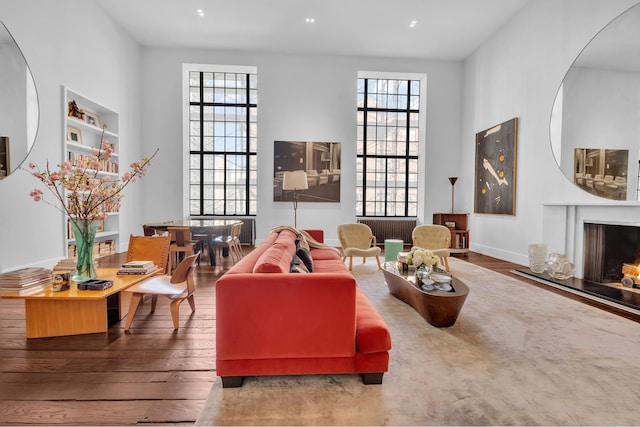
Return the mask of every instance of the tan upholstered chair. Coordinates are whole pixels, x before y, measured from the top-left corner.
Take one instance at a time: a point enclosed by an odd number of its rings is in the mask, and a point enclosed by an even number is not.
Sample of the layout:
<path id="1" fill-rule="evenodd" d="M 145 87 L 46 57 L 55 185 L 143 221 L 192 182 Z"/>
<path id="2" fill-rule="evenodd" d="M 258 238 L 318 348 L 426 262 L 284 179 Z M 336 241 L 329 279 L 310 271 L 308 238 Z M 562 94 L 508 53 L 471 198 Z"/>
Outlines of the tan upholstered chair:
<path id="1" fill-rule="evenodd" d="M 376 246 L 376 238 L 372 233 L 370 227 L 365 224 L 357 223 L 352 224 L 343 224 L 338 226 L 338 237 L 343 250 L 343 262 L 349 256 L 349 270 L 352 270 L 353 256 L 363 257 L 363 264 L 367 257 L 375 257 L 379 268 L 381 268 L 379 256 L 381 252 L 380 248 Z"/>
<path id="2" fill-rule="evenodd" d="M 412 232 L 412 242 L 413 246 L 431 250 L 435 255 L 439 256 L 447 271 L 450 271 L 448 261 L 448 257 L 450 254 L 450 249 L 451 233 L 449 229 L 443 225 L 427 224 L 423 224 L 415 227 Z"/>
<path id="3" fill-rule="evenodd" d="M 195 304 L 193 294 L 195 288 L 195 284 L 193 278 L 193 271 L 196 265 L 200 253 L 198 253 L 188 256 L 178 265 L 175 271 L 172 275 L 164 275 L 154 276 L 125 290 L 132 293 L 130 305 L 126 321 L 124 330 L 128 332 L 140 302 L 145 295 L 152 295 L 151 312 L 155 312 L 157 298 L 160 294 L 171 299 L 170 308 L 174 329 L 177 330 L 179 326 L 179 305 L 186 299 L 189 303 L 193 313 L 195 310 Z"/>

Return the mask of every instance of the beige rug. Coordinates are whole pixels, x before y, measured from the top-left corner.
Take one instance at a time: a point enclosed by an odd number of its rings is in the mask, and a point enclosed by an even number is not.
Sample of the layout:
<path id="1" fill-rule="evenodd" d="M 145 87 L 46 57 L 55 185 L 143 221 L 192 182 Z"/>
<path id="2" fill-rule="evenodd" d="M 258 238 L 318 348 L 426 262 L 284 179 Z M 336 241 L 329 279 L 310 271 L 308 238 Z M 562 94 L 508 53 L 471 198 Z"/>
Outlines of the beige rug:
<path id="1" fill-rule="evenodd" d="M 360 286 L 385 319 L 390 329 L 393 343 L 389 372 L 385 374 L 382 385 L 364 386 L 357 375 L 248 377 L 241 389 L 222 389 L 220 381 L 216 382 L 197 421 L 197 425 L 640 425 L 640 324 L 516 280 L 452 257 L 450 261 L 452 273 L 467 283 L 471 290 L 455 326 L 440 329 L 430 326 L 410 307 L 388 293 L 381 273 L 370 263 L 353 267 Z"/>

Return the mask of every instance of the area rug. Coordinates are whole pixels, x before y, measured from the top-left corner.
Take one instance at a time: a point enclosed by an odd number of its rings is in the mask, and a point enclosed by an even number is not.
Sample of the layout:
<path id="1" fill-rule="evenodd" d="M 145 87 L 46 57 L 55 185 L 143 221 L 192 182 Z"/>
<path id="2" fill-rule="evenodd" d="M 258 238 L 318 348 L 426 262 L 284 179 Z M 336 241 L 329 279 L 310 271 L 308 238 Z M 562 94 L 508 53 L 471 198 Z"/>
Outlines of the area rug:
<path id="1" fill-rule="evenodd" d="M 409 306 L 389 294 L 382 275 L 372 263 L 354 266 L 353 272 L 360 286 L 388 324 L 393 342 L 389 370 L 384 376 L 382 385 L 363 385 L 358 375 L 346 375 L 247 377 L 242 388 L 223 389 L 219 380 L 214 384 L 196 424 L 203 425 L 640 425 L 640 324 L 525 283 L 516 278 L 494 272 L 453 257 L 450 263 L 452 273 L 470 286 L 470 292 L 456 324 L 448 328 L 436 328 L 428 324 Z"/>

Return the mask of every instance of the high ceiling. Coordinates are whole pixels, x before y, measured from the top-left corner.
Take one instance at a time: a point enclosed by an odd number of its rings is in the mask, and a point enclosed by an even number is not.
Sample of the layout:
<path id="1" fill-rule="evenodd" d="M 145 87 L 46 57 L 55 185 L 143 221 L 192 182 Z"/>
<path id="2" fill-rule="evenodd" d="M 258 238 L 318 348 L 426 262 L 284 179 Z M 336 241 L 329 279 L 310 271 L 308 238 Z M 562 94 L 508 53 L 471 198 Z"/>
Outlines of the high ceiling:
<path id="1" fill-rule="evenodd" d="M 465 59 L 531 0 L 225 0 L 97 0 L 108 13 L 132 36 L 143 46 L 193 48 L 208 48 L 243 51 L 309 54 L 329 54 L 455 60 Z M 315 18 L 315 23 L 306 23 L 305 18 Z M 203 10 L 204 16 L 198 16 L 198 9 Z"/>

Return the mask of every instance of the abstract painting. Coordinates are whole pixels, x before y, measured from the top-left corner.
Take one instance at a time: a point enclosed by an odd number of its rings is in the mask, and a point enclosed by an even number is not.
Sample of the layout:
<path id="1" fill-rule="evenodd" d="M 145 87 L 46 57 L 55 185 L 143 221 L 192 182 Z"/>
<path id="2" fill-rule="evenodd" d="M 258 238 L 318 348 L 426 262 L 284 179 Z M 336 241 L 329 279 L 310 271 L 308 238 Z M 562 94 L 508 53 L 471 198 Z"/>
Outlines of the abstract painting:
<path id="1" fill-rule="evenodd" d="M 506 215 L 515 215 L 516 201 L 516 167 L 518 119 L 513 118 L 476 134 L 475 171 L 474 212 L 479 213 Z"/>

